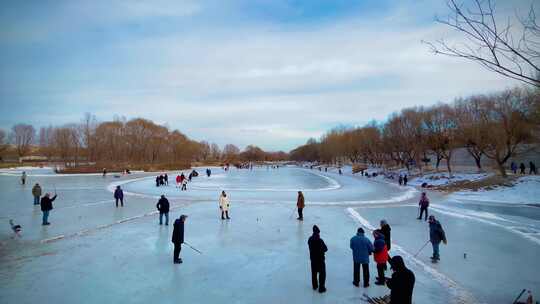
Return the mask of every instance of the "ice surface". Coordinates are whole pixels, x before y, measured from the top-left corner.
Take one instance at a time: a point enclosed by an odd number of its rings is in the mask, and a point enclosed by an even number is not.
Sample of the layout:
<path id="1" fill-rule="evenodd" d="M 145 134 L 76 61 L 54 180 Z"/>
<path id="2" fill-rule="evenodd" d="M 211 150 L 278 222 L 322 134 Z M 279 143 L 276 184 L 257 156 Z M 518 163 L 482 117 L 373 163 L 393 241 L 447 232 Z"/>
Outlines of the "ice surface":
<path id="1" fill-rule="evenodd" d="M 20 185 L 18 174 L 0 174 L 0 188 L 3 207 L 0 216 L 0 270 L 0 303 L 161 303 L 359 303 L 363 293 L 378 295 L 389 293 L 388 288 L 373 285 L 367 289 L 352 287 L 352 265 L 349 240 L 360 224 L 373 229 L 383 217 L 392 225 L 393 255 L 401 254 L 416 276 L 414 303 L 508 303 L 525 287 L 540 295 L 537 258 L 540 254 L 540 208 L 523 205 L 503 205 L 491 202 L 458 201 L 455 197 L 429 192 L 432 203 L 431 211 L 440 219 L 447 232 L 449 244 L 441 248 L 442 261 L 438 264 L 429 263 L 430 247 L 426 247 L 417 257 L 413 256 L 428 237 L 427 223 L 416 220 L 418 193 L 415 189 L 352 175 L 348 167 L 341 176 L 332 167 L 329 172 L 292 168 L 223 171 L 214 167 L 212 177 L 203 176 L 204 168 L 199 168 L 201 175 L 188 185 L 188 191 L 182 192 L 173 185 L 177 172 L 169 172 L 169 187 L 155 187 L 154 174 L 139 173 L 120 177 L 93 175 L 68 176 L 49 174 L 29 174 L 27 185 Z M 171 226 L 159 226 L 155 209 L 156 199 L 161 194 L 167 195 L 172 203 L 171 220 L 182 214 L 190 215 L 186 224 L 186 241 L 204 253 L 200 255 L 184 246 L 182 250 L 183 265 L 172 265 Z M 329 248 L 327 256 L 327 294 L 321 295 L 311 290 L 307 242 L 313 223 L 318 225 Z M 32 205 L 31 187 L 38 181 L 46 191 L 59 193 L 50 217 L 51 226 L 42 227 L 40 209 Z M 220 221 L 217 200 L 221 188 L 231 196 L 231 221 Z M 295 203 L 297 190 L 303 190 L 306 198 L 305 222 L 296 222 Z M 119 183 L 126 191 L 125 207 L 115 209 L 111 191 Z M 13 238 L 8 222 L 10 218 L 23 227 L 22 238 Z M 371 263 L 372 284 L 376 273 L 375 265 Z"/>

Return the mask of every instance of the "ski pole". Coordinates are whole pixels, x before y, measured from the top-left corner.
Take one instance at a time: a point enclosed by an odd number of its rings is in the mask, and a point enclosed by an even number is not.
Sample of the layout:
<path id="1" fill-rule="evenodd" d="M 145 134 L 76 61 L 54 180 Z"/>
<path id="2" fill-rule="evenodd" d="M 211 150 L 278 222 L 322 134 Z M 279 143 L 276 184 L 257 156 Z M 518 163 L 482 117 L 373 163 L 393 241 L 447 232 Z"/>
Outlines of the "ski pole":
<path id="1" fill-rule="evenodd" d="M 426 242 L 414 256 L 415 257 L 421 252 L 430 241 L 429 239 L 427 242 L 426 240 Z"/>
<path id="2" fill-rule="evenodd" d="M 527 289 L 523 289 L 516 299 L 512 302 L 513 304 L 517 303 L 517 302 L 525 292 L 526 290 Z"/>
<path id="3" fill-rule="evenodd" d="M 192 246 L 188 243 L 184 241 L 184 244 L 191 248 L 193 250 L 197 252 L 202 255 L 203 253 L 197 249 Z"/>

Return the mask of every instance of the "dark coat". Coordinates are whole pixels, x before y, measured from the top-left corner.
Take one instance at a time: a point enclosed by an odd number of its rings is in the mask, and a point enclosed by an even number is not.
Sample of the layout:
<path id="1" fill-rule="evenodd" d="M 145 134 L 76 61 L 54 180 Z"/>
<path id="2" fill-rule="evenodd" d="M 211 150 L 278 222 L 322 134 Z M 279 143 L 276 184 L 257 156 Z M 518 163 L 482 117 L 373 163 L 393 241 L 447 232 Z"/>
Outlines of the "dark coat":
<path id="1" fill-rule="evenodd" d="M 170 208 L 170 206 L 169 201 L 165 198 L 160 198 L 157 204 L 156 203 L 156 207 L 160 212 L 161 213 L 168 213 Z"/>
<path id="2" fill-rule="evenodd" d="M 391 246 L 391 227 L 387 224 L 386 224 L 382 226 L 380 230 L 383 235 L 384 235 L 384 239 L 388 250 L 390 250 Z"/>
<path id="3" fill-rule="evenodd" d="M 124 190 L 120 189 L 117 188 L 114 193 L 114 198 L 117 199 L 123 199 L 123 191 Z"/>
<path id="4" fill-rule="evenodd" d="M 394 271 L 391 278 L 387 281 L 387 285 L 391 290 L 390 296 L 392 304 L 412 304 L 412 295 L 415 282 L 415 277 L 413 272 L 407 268 L 406 268 L 401 259 L 400 265 L 394 265 L 398 263 L 391 264 Z"/>
<path id="5" fill-rule="evenodd" d="M 325 252 L 329 251 L 328 250 L 327 247 L 324 242 L 320 237 L 319 234 L 314 233 L 310 238 L 309 237 L 308 243 L 310 254 L 310 259 L 312 263 L 321 263 L 325 261 Z"/>
<path id="6" fill-rule="evenodd" d="M 445 241 L 446 243 L 446 238 L 445 233 L 440 222 L 435 220 L 434 222 L 430 222 L 429 224 L 430 234 L 430 241 L 433 243 L 440 243 L 441 241 Z"/>
<path id="7" fill-rule="evenodd" d="M 53 207 L 52 202 L 56 199 L 57 195 L 56 195 L 51 198 L 46 196 L 45 196 L 41 198 L 41 202 L 40 203 L 42 212 L 43 211 L 49 211 L 53 209 Z"/>
<path id="8" fill-rule="evenodd" d="M 172 235 L 172 243 L 176 244 L 180 244 L 184 243 L 184 221 L 180 220 L 181 219 L 176 219 L 174 223 L 174 227 Z"/>

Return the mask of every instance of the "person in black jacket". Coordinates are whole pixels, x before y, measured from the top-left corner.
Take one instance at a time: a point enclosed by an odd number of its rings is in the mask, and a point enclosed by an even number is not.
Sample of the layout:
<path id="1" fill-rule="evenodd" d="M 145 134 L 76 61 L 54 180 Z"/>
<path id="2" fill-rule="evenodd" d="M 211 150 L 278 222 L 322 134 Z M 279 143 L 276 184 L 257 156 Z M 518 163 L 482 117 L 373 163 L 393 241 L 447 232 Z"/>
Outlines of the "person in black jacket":
<path id="1" fill-rule="evenodd" d="M 182 215 L 177 219 L 176 219 L 174 223 L 174 227 L 172 235 L 172 242 L 174 245 L 173 261 L 176 265 L 183 262 L 181 258 L 179 258 L 180 253 L 181 249 L 181 244 L 184 243 L 184 224 L 187 217 L 187 215 Z"/>
<path id="2" fill-rule="evenodd" d="M 165 225 L 168 225 L 169 219 L 169 213 L 170 205 L 168 199 L 163 195 L 161 195 L 161 197 L 157 203 L 156 206 L 160 214 L 159 217 L 159 225 L 163 225 L 162 224 L 163 215 L 165 215 L 166 221 L 165 220 Z"/>
<path id="3" fill-rule="evenodd" d="M 390 296 L 391 300 L 390 303 L 395 304 L 412 304 L 412 298 L 413 290 L 415 282 L 415 277 L 413 272 L 406 267 L 403 260 L 401 256 L 395 256 L 390 259 L 390 264 L 393 271 L 392 277 L 386 280 L 386 285 L 391 291 Z"/>
<path id="4" fill-rule="evenodd" d="M 387 250 L 390 251 L 391 247 L 391 228 L 387 221 L 383 219 L 383 220 L 380 221 L 380 230 L 384 237 L 385 242 L 387 247 Z"/>
<path id="5" fill-rule="evenodd" d="M 320 230 L 315 224 L 313 227 L 313 235 L 309 238 L 308 243 L 310 254 L 311 265 L 312 279 L 312 286 L 315 291 L 318 287 L 318 292 L 322 293 L 326 292 L 325 283 L 326 276 L 325 261 L 325 253 L 328 249 L 324 242 L 320 237 Z M 317 280 L 317 274 L 319 275 Z"/>
<path id="6" fill-rule="evenodd" d="M 46 193 L 44 197 L 41 198 L 41 202 L 40 203 L 43 214 L 42 221 L 42 225 L 50 225 L 49 221 L 48 223 L 48 218 L 50 210 L 54 209 L 53 208 L 52 202 L 58 197 L 55 193 L 54 197 L 50 198 L 50 194 Z"/>

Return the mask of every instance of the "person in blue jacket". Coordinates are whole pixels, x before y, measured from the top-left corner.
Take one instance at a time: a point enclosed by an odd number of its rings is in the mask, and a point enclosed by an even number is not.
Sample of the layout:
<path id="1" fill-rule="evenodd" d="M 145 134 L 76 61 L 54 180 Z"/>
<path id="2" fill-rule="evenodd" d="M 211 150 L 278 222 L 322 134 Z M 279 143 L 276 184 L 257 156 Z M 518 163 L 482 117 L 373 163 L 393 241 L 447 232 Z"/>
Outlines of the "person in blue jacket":
<path id="1" fill-rule="evenodd" d="M 431 258 L 433 262 L 437 262 L 440 258 L 439 251 L 439 246 L 442 240 L 443 244 L 447 244 L 447 241 L 445 233 L 439 221 L 438 222 L 432 214 L 429 218 L 429 228 L 430 242 L 432 243 L 433 251 L 433 255 Z"/>
<path id="2" fill-rule="evenodd" d="M 123 191 L 120 186 L 117 186 L 114 192 L 114 196 L 116 203 L 116 207 L 118 207 L 118 203 L 120 200 L 121 204 L 121 207 L 123 207 Z"/>
<path id="3" fill-rule="evenodd" d="M 353 255 L 353 264 L 354 268 L 353 275 L 353 285 L 359 288 L 360 278 L 360 266 L 362 266 L 363 272 L 364 287 L 369 287 L 369 256 L 373 253 L 374 249 L 372 242 L 366 237 L 365 237 L 363 228 L 359 227 L 357 231 L 357 234 L 351 238 L 350 243 L 350 247 L 352 251 Z"/>

